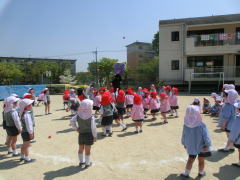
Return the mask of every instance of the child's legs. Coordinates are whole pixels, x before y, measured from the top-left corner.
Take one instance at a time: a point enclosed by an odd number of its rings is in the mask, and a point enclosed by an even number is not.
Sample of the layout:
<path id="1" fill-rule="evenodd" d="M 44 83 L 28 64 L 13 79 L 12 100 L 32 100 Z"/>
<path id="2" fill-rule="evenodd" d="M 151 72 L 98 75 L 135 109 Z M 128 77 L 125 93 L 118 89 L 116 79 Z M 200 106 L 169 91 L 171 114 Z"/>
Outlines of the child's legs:
<path id="1" fill-rule="evenodd" d="M 17 136 L 12 136 L 12 140 L 11 144 L 12 150 L 16 150 L 16 148 Z"/>
<path id="2" fill-rule="evenodd" d="M 79 145 L 79 149 L 78 154 L 83 154 L 84 150 L 85 145 L 84 147 L 84 145 Z"/>
<path id="3" fill-rule="evenodd" d="M 48 109 L 46 102 L 45 104 L 45 113 L 47 113 L 47 109 Z"/>
<path id="4" fill-rule="evenodd" d="M 188 170 L 191 170 L 192 168 L 192 166 L 194 162 L 196 157 L 191 157 L 189 156 L 186 166 L 187 171 Z"/>
<path id="5" fill-rule="evenodd" d="M 12 143 L 13 137 L 14 136 L 8 136 L 7 144 L 7 148 L 10 148 Z"/>
<path id="6" fill-rule="evenodd" d="M 161 113 L 162 116 L 165 121 L 166 118 L 166 113 Z"/>
<path id="7" fill-rule="evenodd" d="M 21 153 L 25 155 L 26 156 L 30 155 L 29 154 L 30 141 L 24 141 L 23 144 L 22 148 L 23 148 L 21 151 Z M 22 150 L 23 150 L 24 151 L 22 151 Z"/>
<path id="8" fill-rule="evenodd" d="M 203 157 L 198 157 L 198 164 L 199 172 L 202 172 L 204 169 L 205 163 L 204 162 L 205 158 Z"/>
<path id="9" fill-rule="evenodd" d="M 155 113 L 151 113 L 153 118 L 155 118 Z"/>
<path id="10" fill-rule="evenodd" d="M 91 146 L 92 145 L 85 145 L 85 154 L 86 156 L 90 156 Z"/>

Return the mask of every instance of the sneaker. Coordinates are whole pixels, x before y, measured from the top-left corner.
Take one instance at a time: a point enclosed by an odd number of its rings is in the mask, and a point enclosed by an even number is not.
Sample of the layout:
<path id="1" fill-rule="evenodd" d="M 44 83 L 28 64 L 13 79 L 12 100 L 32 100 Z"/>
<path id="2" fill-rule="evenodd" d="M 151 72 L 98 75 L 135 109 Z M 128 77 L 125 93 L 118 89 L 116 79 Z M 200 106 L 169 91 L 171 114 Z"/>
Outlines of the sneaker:
<path id="1" fill-rule="evenodd" d="M 168 115 L 171 116 L 173 116 L 173 114 Z"/>
<path id="2" fill-rule="evenodd" d="M 81 168 L 85 165 L 85 162 L 80 162 L 79 165 Z"/>
<path id="3" fill-rule="evenodd" d="M 112 137 L 112 134 L 114 133 L 110 133 L 109 132 L 108 137 Z"/>
<path id="4" fill-rule="evenodd" d="M 144 131 L 142 129 L 138 132 L 142 133 Z"/>
<path id="5" fill-rule="evenodd" d="M 189 175 L 186 175 L 183 173 L 179 175 L 184 178 L 189 178 Z"/>
<path id="6" fill-rule="evenodd" d="M 202 177 L 206 176 L 206 172 L 205 171 L 202 173 L 198 173 L 198 177 Z"/>
<path id="7" fill-rule="evenodd" d="M 27 160 L 25 158 L 24 163 L 31 163 L 37 161 L 35 159 L 31 159 Z"/>
<path id="8" fill-rule="evenodd" d="M 164 121 L 164 124 L 167 124 L 168 122 L 169 121 Z"/>
<path id="9" fill-rule="evenodd" d="M 16 153 L 14 154 L 13 152 L 12 157 L 15 157 L 20 156 L 20 153 Z"/>
<path id="10" fill-rule="evenodd" d="M 180 117 L 176 115 L 175 118 L 176 118 Z"/>
<path id="11" fill-rule="evenodd" d="M 134 131 L 134 133 L 138 134 L 139 132 L 138 131 Z"/>
<path id="12" fill-rule="evenodd" d="M 232 163 L 232 167 L 233 166 L 240 168 L 240 164 L 238 163 Z"/>
<path id="13" fill-rule="evenodd" d="M 126 127 L 122 129 L 122 132 L 128 129 L 126 128 L 128 127 Z"/>
<path id="14" fill-rule="evenodd" d="M 86 163 L 85 168 L 85 169 L 90 168 L 88 167 L 92 166 L 92 162 L 91 162 L 87 165 Z"/>
<path id="15" fill-rule="evenodd" d="M 145 118 L 149 117 L 145 115 L 144 118 Z"/>
<path id="16" fill-rule="evenodd" d="M 106 134 L 102 134 L 103 138 L 104 137 L 108 136 Z"/>
<path id="17" fill-rule="evenodd" d="M 10 155 L 8 154 L 12 154 L 14 153 L 10 151 L 9 150 L 7 154 Z"/>
<path id="18" fill-rule="evenodd" d="M 20 162 L 25 160 L 25 159 L 21 157 L 20 160 Z"/>

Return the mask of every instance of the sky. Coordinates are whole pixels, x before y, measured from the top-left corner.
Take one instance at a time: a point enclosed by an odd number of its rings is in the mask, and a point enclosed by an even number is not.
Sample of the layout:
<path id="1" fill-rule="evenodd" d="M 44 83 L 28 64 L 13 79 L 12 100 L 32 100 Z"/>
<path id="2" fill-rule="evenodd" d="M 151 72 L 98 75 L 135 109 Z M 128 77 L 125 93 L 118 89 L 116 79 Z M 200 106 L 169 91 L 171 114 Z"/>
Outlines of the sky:
<path id="1" fill-rule="evenodd" d="M 15 57 L 37 57 L 77 59 L 77 71 L 86 71 L 88 63 L 94 60 L 95 56 L 92 52 L 97 49 L 104 52 L 98 52 L 98 58 L 107 57 L 117 59 L 121 62 L 126 62 L 126 45 L 136 41 L 147 42 L 151 42 L 155 33 L 158 31 L 158 24 L 160 20 L 179 18 L 195 17 L 230 14 L 240 13 L 240 0 L 200 0 L 202 1 L 189 0 L 95 0 L 0 0 L 0 56 Z"/>

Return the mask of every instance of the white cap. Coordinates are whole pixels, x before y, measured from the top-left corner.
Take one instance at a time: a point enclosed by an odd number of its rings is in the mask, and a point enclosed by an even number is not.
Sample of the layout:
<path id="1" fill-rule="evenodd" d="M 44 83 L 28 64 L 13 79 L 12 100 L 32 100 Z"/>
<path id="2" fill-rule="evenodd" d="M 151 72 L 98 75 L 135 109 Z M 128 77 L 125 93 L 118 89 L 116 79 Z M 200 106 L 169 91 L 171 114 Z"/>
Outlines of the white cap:
<path id="1" fill-rule="evenodd" d="M 70 91 L 74 92 L 75 90 L 74 89 L 70 89 Z"/>
<path id="2" fill-rule="evenodd" d="M 228 88 L 228 84 L 224 84 L 223 87 L 224 89 Z"/>
<path id="3" fill-rule="evenodd" d="M 228 89 L 235 89 L 235 85 L 233 84 L 229 84 L 228 87 Z"/>
<path id="4" fill-rule="evenodd" d="M 221 96 L 217 96 L 216 99 L 216 101 L 222 101 L 222 100 Z"/>
<path id="5" fill-rule="evenodd" d="M 234 106 L 238 109 L 240 109 L 240 102 L 236 102 L 238 103 L 234 103 Z"/>
<path id="6" fill-rule="evenodd" d="M 16 102 L 20 100 L 20 99 L 13 96 L 11 96 L 6 99 L 6 103 L 11 104 Z"/>
<path id="7" fill-rule="evenodd" d="M 214 92 L 212 92 L 211 95 L 212 98 L 215 97 L 219 96 Z"/>
<path id="8" fill-rule="evenodd" d="M 200 103 L 200 99 L 198 97 L 194 98 L 194 101 L 192 102 L 199 103 Z"/>
<path id="9" fill-rule="evenodd" d="M 9 96 L 18 97 L 18 95 L 13 93 L 14 94 L 12 94 Z"/>
<path id="10" fill-rule="evenodd" d="M 19 113 L 20 117 L 21 117 L 24 111 L 25 107 L 26 107 L 34 102 L 34 100 L 28 99 L 22 99 L 22 101 L 20 101 L 19 106 L 20 110 Z"/>
<path id="11" fill-rule="evenodd" d="M 47 88 L 44 89 L 45 91 L 50 89 Z"/>

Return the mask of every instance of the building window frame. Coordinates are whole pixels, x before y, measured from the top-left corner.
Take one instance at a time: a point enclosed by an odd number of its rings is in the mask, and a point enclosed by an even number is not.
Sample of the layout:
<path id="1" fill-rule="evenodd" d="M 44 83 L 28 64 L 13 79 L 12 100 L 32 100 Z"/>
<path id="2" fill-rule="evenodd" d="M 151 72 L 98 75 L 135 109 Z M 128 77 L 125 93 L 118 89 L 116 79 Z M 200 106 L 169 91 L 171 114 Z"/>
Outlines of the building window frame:
<path id="1" fill-rule="evenodd" d="M 171 69 L 172 71 L 176 71 L 180 70 L 180 61 L 175 59 L 176 60 L 171 60 Z"/>
<path id="2" fill-rule="evenodd" d="M 180 39 L 179 31 L 172 31 L 171 34 L 171 41 L 179 41 Z"/>

